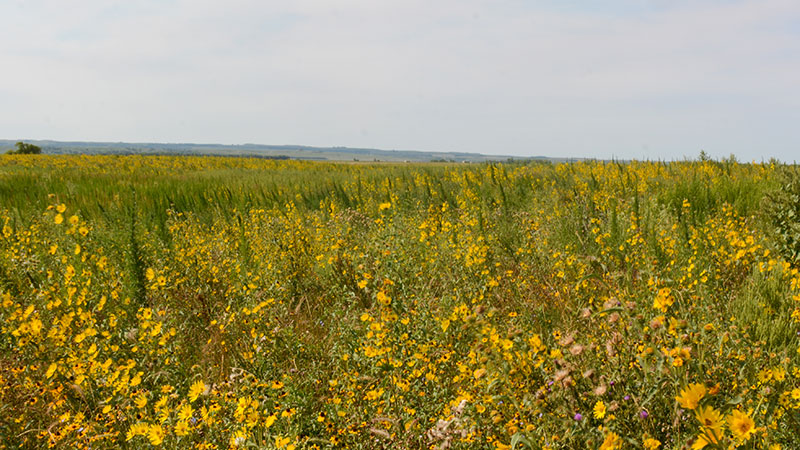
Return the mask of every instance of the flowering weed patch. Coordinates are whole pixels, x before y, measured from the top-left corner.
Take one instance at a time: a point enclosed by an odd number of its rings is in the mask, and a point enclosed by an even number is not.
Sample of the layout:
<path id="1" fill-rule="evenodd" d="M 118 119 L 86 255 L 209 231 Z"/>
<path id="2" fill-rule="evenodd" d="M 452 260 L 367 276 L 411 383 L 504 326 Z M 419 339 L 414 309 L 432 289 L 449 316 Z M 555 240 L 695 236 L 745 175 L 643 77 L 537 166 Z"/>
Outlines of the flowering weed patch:
<path id="1" fill-rule="evenodd" d="M 773 217 L 761 210 L 766 199 L 774 197 L 794 168 L 775 164 L 740 164 L 733 161 L 475 165 L 361 165 L 228 158 L 0 155 L 0 448 L 412 448 L 655 449 L 678 448 L 797 448 L 800 431 L 800 274 Z"/>

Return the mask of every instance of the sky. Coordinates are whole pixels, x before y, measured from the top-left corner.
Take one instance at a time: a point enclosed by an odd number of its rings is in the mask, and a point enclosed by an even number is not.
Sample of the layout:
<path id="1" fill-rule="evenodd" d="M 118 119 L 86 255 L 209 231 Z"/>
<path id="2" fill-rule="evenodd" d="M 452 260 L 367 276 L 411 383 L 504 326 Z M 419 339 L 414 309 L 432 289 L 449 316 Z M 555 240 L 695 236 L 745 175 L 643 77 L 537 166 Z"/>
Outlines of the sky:
<path id="1" fill-rule="evenodd" d="M 766 160 L 800 161 L 800 3 L 796 0 L 626 0 L 603 2 L 592 0 L 289 0 L 136 0 L 3 0 L 0 4 L 0 138 L 91 141 L 292 144 L 434 151 L 459 151 L 503 155 L 667 160 L 699 157 L 700 150 L 717 159 L 733 155 L 741 161 Z"/>

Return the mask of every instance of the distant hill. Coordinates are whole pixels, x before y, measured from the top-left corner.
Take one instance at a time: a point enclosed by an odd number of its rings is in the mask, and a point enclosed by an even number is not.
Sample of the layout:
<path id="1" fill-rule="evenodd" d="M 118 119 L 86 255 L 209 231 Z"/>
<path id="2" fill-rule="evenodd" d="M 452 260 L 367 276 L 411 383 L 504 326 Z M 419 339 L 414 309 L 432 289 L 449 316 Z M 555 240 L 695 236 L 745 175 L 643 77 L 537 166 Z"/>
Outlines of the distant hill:
<path id="1" fill-rule="evenodd" d="M 522 160 L 564 161 L 564 158 L 550 158 L 541 156 L 531 157 L 523 157 L 504 155 L 489 155 L 461 152 L 434 152 L 403 150 L 384 150 L 365 148 L 331 147 L 317 147 L 294 145 L 270 145 L 252 144 L 232 145 L 210 144 L 172 143 L 79 142 L 69 142 L 45 140 L 23 140 L 40 146 L 45 154 L 99 154 L 186 155 L 260 157 L 262 158 L 346 161 L 428 162 L 437 161 L 460 162 L 472 162 Z M 12 148 L 18 140 L 0 140 L 0 152 Z"/>

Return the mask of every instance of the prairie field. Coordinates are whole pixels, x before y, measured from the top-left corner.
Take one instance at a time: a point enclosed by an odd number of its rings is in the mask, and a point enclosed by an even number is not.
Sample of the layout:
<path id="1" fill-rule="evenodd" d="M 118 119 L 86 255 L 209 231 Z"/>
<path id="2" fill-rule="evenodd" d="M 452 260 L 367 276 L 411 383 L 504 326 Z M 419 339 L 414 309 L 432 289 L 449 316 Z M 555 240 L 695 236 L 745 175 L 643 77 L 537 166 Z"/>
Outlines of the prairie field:
<path id="1" fill-rule="evenodd" d="M 736 161 L 523 163 L 493 164 L 364 164 L 207 157 L 0 155 L 0 448 L 115 449 L 339 449 L 800 449 L 800 171 L 777 162 L 741 163 Z"/>

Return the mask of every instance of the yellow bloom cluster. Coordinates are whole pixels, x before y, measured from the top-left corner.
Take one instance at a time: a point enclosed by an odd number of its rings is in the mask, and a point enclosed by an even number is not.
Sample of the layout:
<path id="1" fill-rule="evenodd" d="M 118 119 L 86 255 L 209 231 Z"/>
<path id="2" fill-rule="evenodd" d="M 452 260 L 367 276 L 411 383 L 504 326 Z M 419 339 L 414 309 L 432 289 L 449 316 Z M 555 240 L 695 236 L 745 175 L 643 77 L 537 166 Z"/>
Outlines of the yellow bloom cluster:
<path id="1" fill-rule="evenodd" d="M 774 163 L 741 164 L 734 161 L 628 162 L 378 165 L 229 158 L 117 156 L 44 156 L 33 158 L 0 155 L 0 181 L 17 188 L 0 200 L 0 448 L 275 448 L 291 450 L 321 448 L 595 448 L 795 448 L 800 409 L 800 271 L 763 208 L 793 169 Z"/>

